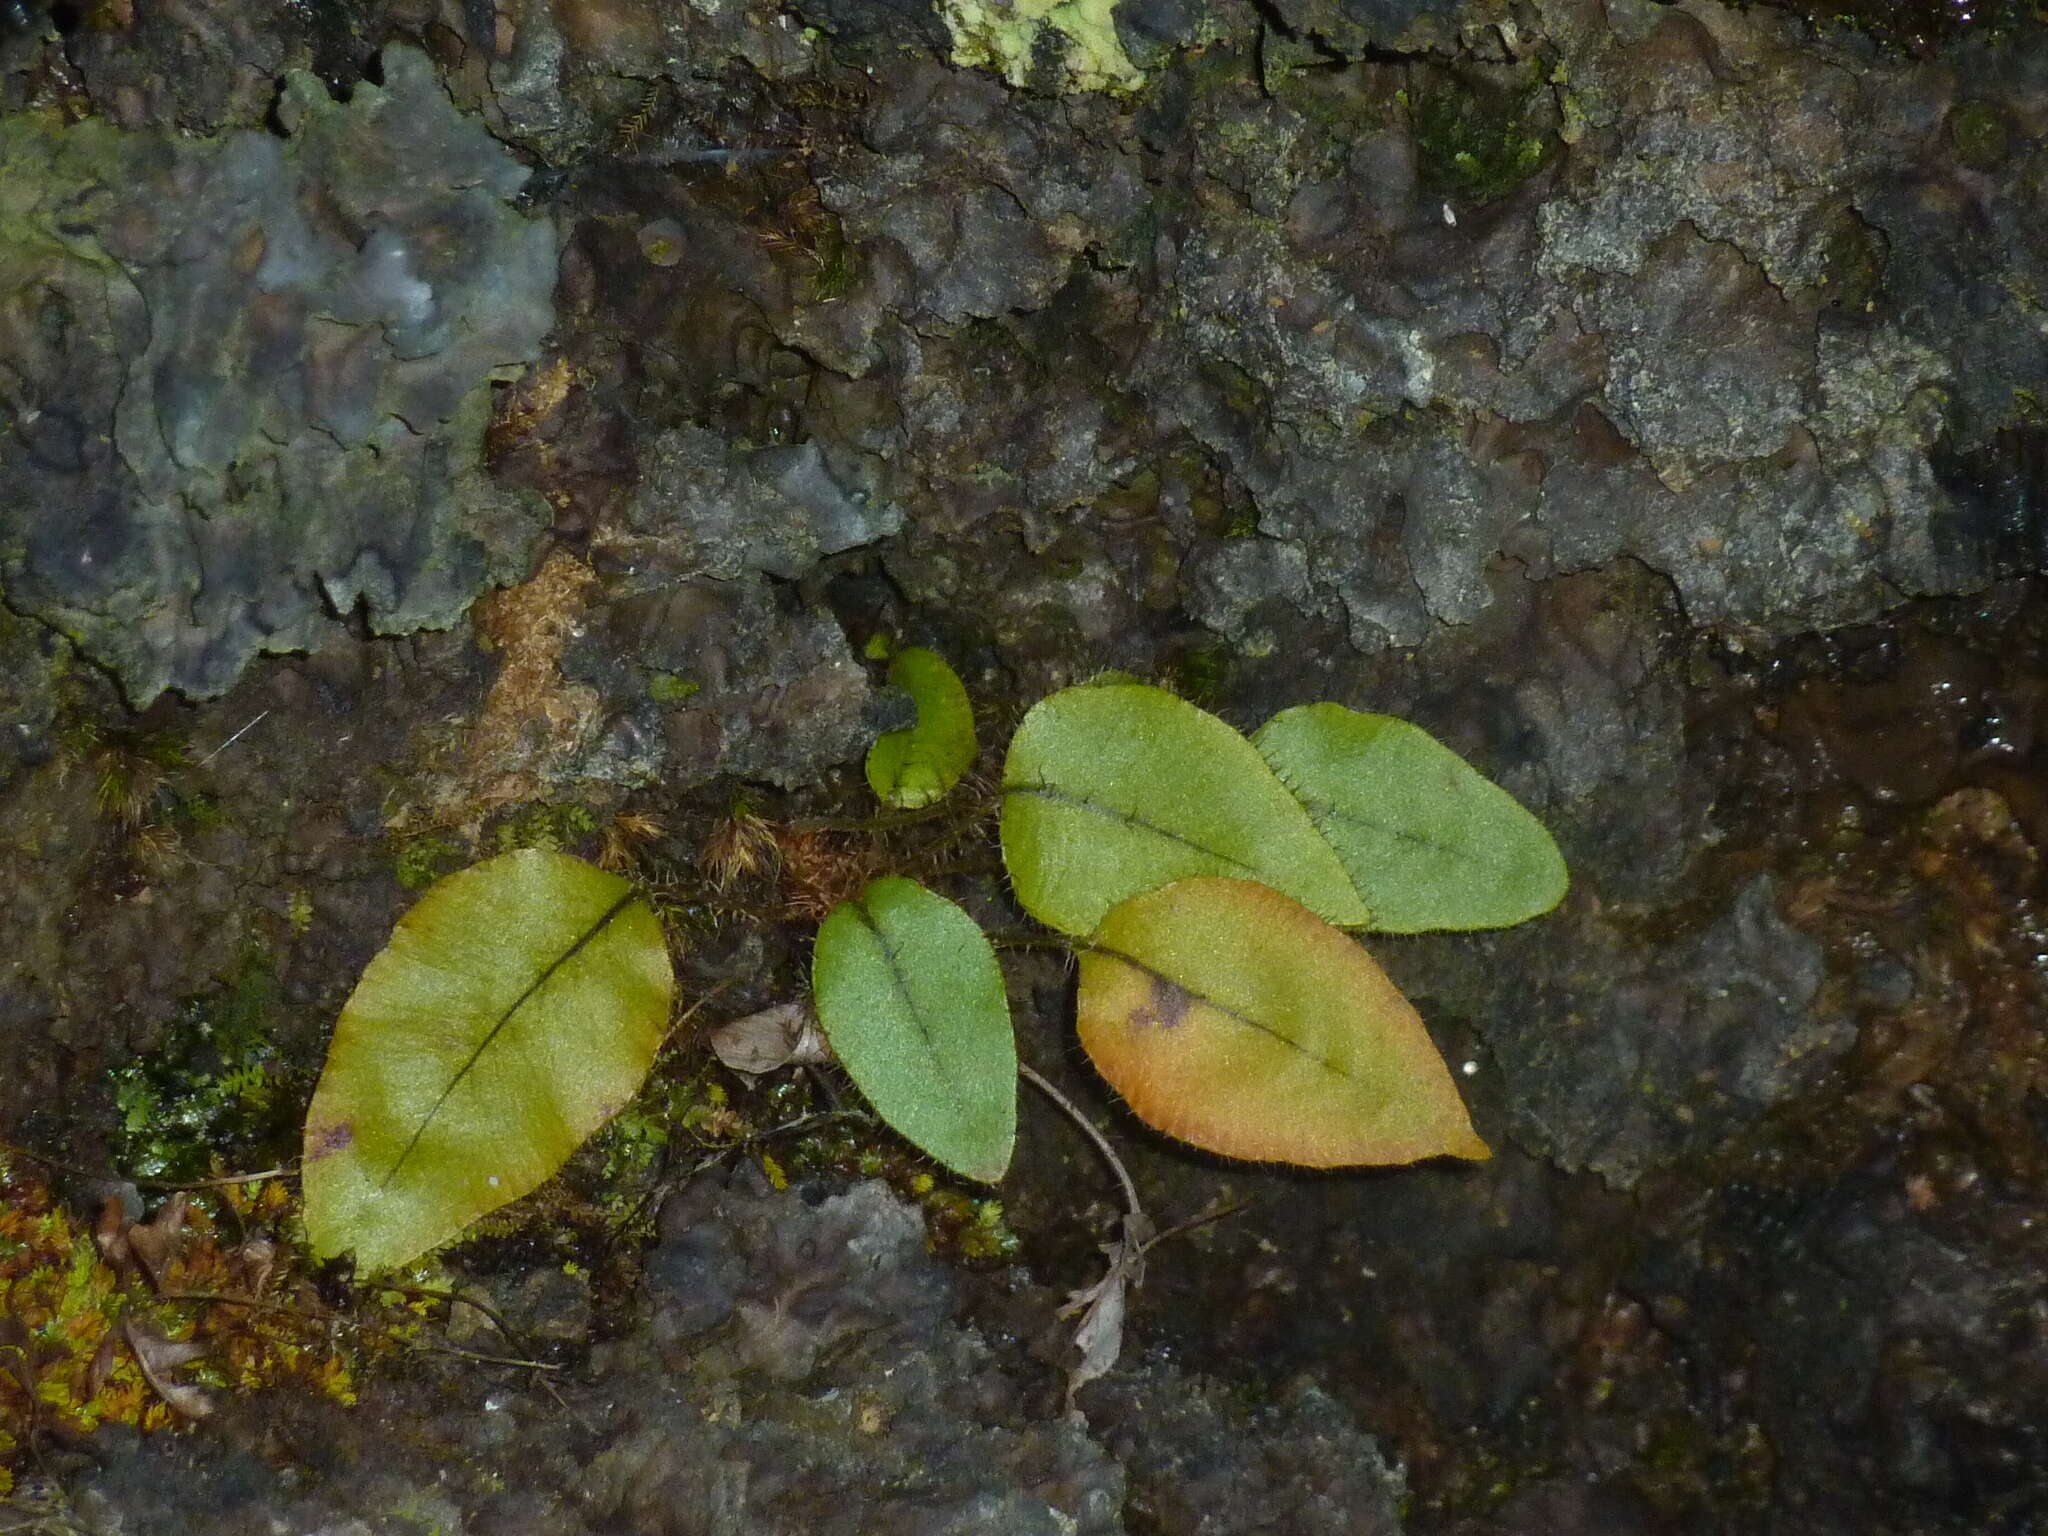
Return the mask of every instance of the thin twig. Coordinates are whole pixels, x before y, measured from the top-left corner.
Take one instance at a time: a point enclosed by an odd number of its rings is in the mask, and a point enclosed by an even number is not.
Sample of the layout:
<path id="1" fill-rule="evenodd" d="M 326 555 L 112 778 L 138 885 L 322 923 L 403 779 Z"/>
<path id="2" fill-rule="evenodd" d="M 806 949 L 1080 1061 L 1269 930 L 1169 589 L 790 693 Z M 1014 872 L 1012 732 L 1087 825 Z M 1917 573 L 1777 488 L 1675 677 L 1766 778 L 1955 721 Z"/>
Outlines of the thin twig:
<path id="1" fill-rule="evenodd" d="M 22 1156 L 51 1169 L 81 1178 L 97 1180 L 111 1179 L 133 1184 L 140 1189 L 171 1191 L 203 1189 L 262 1182 L 270 1178 L 299 1178 L 299 1169 L 281 1167 L 249 1174 L 231 1175 L 192 1181 L 172 1181 L 128 1177 L 118 1171 L 100 1172 L 37 1152 L 17 1144 L 0 1142 L 0 1153 Z"/>
<path id="2" fill-rule="evenodd" d="M 1146 1251 L 1169 1239 L 1182 1236 L 1233 1215 L 1248 1208 L 1250 1201 L 1238 1201 L 1198 1213 L 1152 1236 L 1143 1244 Z"/>
<path id="3" fill-rule="evenodd" d="M 459 1303 L 467 1306 L 482 1314 L 507 1342 L 521 1348 L 527 1347 L 523 1336 L 515 1330 L 490 1306 L 469 1296 L 460 1293 L 425 1287 L 379 1285 L 373 1281 L 366 1283 L 366 1288 L 393 1291 L 400 1295 L 417 1296 L 440 1301 L 452 1305 Z"/>
<path id="4" fill-rule="evenodd" d="M 474 1351 L 428 1339 L 404 1339 L 397 1329 L 385 1324 L 362 1324 L 358 1326 L 376 1326 L 393 1337 L 417 1347 L 478 1363 L 511 1367 L 541 1372 L 556 1372 L 564 1369 L 563 1364 L 495 1355 Z"/>
<path id="5" fill-rule="evenodd" d="M 483 1363 L 517 1367 L 541 1371 L 563 1370 L 561 1365 L 542 1361 L 487 1354 L 428 1339 L 409 1337 L 395 1325 L 376 1318 L 351 1317 L 338 1314 L 321 1315 L 287 1303 L 207 1291 L 158 1292 L 158 1300 L 234 1306 L 289 1315 L 311 1324 L 337 1324 L 341 1326 L 380 1331 L 408 1345 Z M 394 1287 L 374 1287 L 380 1289 L 403 1289 Z"/>
<path id="6" fill-rule="evenodd" d="M 1019 1062 L 1019 1072 L 1023 1077 L 1051 1099 L 1088 1137 L 1120 1182 L 1129 1215 L 1142 1218 L 1143 1210 L 1133 1182 L 1123 1163 L 1105 1136 L 1061 1091 L 1029 1065 Z"/>
<path id="7" fill-rule="evenodd" d="M 289 1303 L 262 1298 L 238 1296 L 223 1292 L 211 1291 L 166 1291 L 155 1292 L 156 1299 L 164 1301 L 228 1305 L 297 1316 L 308 1322 L 324 1322 L 330 1319 Z"/>
<path id="8" fill-rule="evenodd" d="M 279 1167 L 250 1174 L 230 1175 L 182 1183 L 162 1180 L 132 1179 L 128 1181 L 144 1189 L 175 1191 L 201 1189 L 258 1183 L 275 1178 L 300 1178 L 300 1170 L 294 1167 Z"/>
<path id="9" fill-rule="evenodd" d="M 596 1439 L 603 1433 L 599 1426 L 593 1424 L 578 1410 L 572 1406 L 548 1377 L 540 1376 L 537 1382 L 554 1400 L 565 1416 L 569 1417 L 589 1435 Z"/>
<path id="10" fill-rule="evenodd" d="M 240 728 L 213 750 L 198 760 L 197 766 L 204 767 L 237 741 L 268 715 L 273 710 L 266 708 Z"/>
<path id="11" fill-rule="evenodd" d="M 662 1042 L 664 1046 L 678 1035 L 691 1020 L 722 993 L 738 983 L 740 977 L 730 976 L 720 980 L 680 1015 L 670 1027 Z"/>

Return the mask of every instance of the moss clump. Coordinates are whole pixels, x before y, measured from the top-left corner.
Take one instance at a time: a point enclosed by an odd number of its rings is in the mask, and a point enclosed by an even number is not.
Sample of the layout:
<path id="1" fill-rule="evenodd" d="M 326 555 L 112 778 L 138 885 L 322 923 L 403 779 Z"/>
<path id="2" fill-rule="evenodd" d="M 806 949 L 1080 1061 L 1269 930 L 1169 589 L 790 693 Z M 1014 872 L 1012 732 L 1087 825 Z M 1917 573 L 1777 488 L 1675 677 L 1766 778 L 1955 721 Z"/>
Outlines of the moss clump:
<path id="1" fill-rule="evenodd" d="M 607 1201 L 637 1202 L 648 1182 L 662 1171 L 672 1140 L 679 1134 L 710 1147 L 754 1133 L 754 1128 L 733 1110 L 726 1087 L 712 1079 L 710 1067 L 687 1077 L 654 1077 L 636 1098 L 598 1133 L 592 1144 L 608 1191 Z"/>
<path id="2" fill-rule="evenodd" d="M 90 778 L 97 815 L 129 837 L 139 839 L 152 832 L 204 830 L 226 819 L 212 796 L 186 792 L 178 782 L 192 762 L 185 737 L 174 731 L 133 726 L 109 726 L 80 712 L 70 711 L 55 733 L 67 773 L 75 766 Z"/>
<path id="3" fill-rule="evenodd" d="M 813 265 L 809 280 L 811 301 L 819 304 L 830 303 L 844 296 L 856 286 L 865 269 L 865 263 L 858 249 L 843 237 L 834 221 L 832 228 L 818 238 L 812 249 Z"/>
<path id="4" fill-rule="evenodd" d="M 666 706 L 676 705 L 687 701 L 701 691 L 701 684 L 678 673 L 657 670 L 649 675 L 648 694 L 656 703 Z"/>
<path id="5" fill-rule="evenodd" d="M 1556 107 L 1546 86 L 1537 79 L 1518 89 L 1446 77 L 1410 102 L 1411 123 L 1425 182 L 1436 195 L 1476 204 L 1490 203 L 1520 185 L 1539 169 L 1547 155 Z"/>
<path id="6" fill-rule="evenodd" d="M 1995 105 L 1981 101 L 1967 101 L 1957 105 L 1949 116 L 1948 131 L 1958 159 L 1970 169 L 1986 172 L 1995 171 L 2006 159 L 2010 145 L 2010 130 L 2004 113 Z"/>
<path id="7" fill-rule="evenodd" d="M 916 1181 L 926 1186 L 921 1191 L 913 1187 L 913 1193 L 924 1212 L 931 1241 L 936 1251 L 970 1264 L 997 1264 L 1014 1259 L 1022 1247 L 1021 1239 L 1009 1226 L 999 1199 L 977 1197 L 936 1181 L 927 1175 Z"/>
<path id="8" fill-rule="evenodd" d="M 580 804 L 543 802 L 521 807 L 497 823 L 492 834 L 497 853 L 504 853 L 530 849 L 555 852 L 597 832 L 597 818 L 590 809 Z"/>
<path id="9" fill-rule="evenodd" d="M 98 1256 L 90 1235 L 54 1205 L 46 1183 L 29 1167 L 0 1154 L 0 1366 L 0 1466 L 0 1496 L 12 1490 L 15 1473 L 33 1453 L 32 1433 L 88 1433 L 104 1421 L 157 1429 L 171 1423 L 171 1409 L 153 1397 L 133 1355 L 113 1349 L 108 1370 L 95 1382 L 92 1362 L 120 1324 L 126 1298 L 115 1274 Z"/>
<path id="10" fill-rule="evenodd" d="M 185 1000 L 154 1053 L 111 1068 L 106 1076 L 120 1117 L 111 1145 L 118 1165 L 130 1176 L 184 1181 L 205 1176 L 217 1158 L 236 1163 L 246 1157 L 262 1167 L 288 1150 L 294 1139 L 300 1074 L 283 1061 L 270 1034 L 275 979 L 268 958 L 250 949 L 224 987 Z"/>
<path id="11" fill-rule="evenodd" d="M 145 1335 L 192 1347 L 199 1357 L 175 1369 L 176 1388 L 246 1392 L 283 1385 L 352 1403 L 361 1354 L 337 1348 L 333 1317 L 283 1304 L 241 1306 L 200 1298 L 304 1295 L 289 1247 L 265 1236 L 261 1258 L 254 1239 L 288 1228 L 294 1204 L 290 1185 L 278 1179 L 222 1189 L 218 1214 L 203 1201 L 161 1210 L 152 1218 L 154 1286 L 128 1258 L 118 1270 L 102 1254 L 93 1234 L 58 1206 L 35 1164 L 0 1152 L 0 1497 L 45 1441 L 75 1438 L 111 1422 L 153 1431 L 177 1422 L 174 1411 L 143 1374 L 130 1339 Z M 101 1221 L 116 1252 L 129 1246 L 117 1211 Z M 364 1337 L 369 1352 L 388 1352 L 391 1341 L 380 1333 Z"/>
<path id="12" fill-rule="evenodd" d="M 404 888 L 415 891 L 423 890 L 437 880 L 464 866 L 468 861 L 463 849 L 453 837 L 445 833 L 431 832 L 407 839 L 399 846 L 394 865 L 394 875 Z"/>
<path id="13" fill-rule="evenodd" d="M 1206 707 L 1220 697 L 1232 659 L 1229 648 L 1220 642 L 1203 641 L 1188 645 L 1173 656 L 1164 682 L 1172 691 L 1194 703 Z"/>

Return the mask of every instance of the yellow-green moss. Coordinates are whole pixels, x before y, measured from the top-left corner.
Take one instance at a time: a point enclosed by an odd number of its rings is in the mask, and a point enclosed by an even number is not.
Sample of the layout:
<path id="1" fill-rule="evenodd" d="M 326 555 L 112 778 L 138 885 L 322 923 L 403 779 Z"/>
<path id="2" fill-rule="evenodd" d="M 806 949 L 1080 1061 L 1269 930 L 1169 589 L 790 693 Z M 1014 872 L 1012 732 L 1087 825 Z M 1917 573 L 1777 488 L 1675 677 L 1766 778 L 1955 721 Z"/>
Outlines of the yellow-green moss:
<path id="1" fill-rule="evenodd" d="M 233 974 L 218 989 L 185 999 L 153 1052 L 110 1068 L 106 1076 L 121 1120 L 110 1141 L 118 1167 L 132 1177 L 183 1179 L 202 1177 L 216 1159 L 255 1158 L 259 1168 L 285 1154 L 294 1139 L 297 1101 L 292 1071 L 276 1049 L 271 1030 L 275 985 L 273 962 L 258 949 L 246 949 Z"/>
<path id="2" fill-rule="evenodd" d="M 462 847 L 450 834 L 431 832 L 405 840 L 398 848 L 394 866 L 395 878 L 408 890 L 423 890 L 440 878 L 462 867 L 468 860 Z"/>
<path id="3" fill-rule="evenodd" d="M 42 1437 L 77 1436 L 112 1422 L 154 1431 L 177 1423 L 171 1407 L 150 1386 L 120 1332 L 125 1318 L 171 1339 L 197 1341 L 206 1354 L 177 1373 L 182 1383 L 238 1393 L 287 1384 L 352 1404 L 357 1359 L 337 1345 L 331 1317 L 288 1305 L 248 1306 L 164 1298 L 134 1275 L 125 1280 L 101 1256 L 90 1232 L 58 1207 L 38 1166 L 0 1152 L 0 1413 L 0 1497 L 11 1491 L 15 1475 L 34 1453 L 21 1430 L 32 1425 Z M 160 1288 L 168 1297 L 247 1295 L 249 1273 L 244 1238 L 255 1232 L 283 1233 L 291 1225 L 293 1198 L 289 1184 L 274 1180 L 224 1189 L 218 1198 L 232 1209 L 226 1242 L 204 1202 L 194 1202 L 159 1271 Z M 299 1283 L 288 1246 L 280 1245 L 278 1267 L 268 1275 L 267 1297 L 293 1296 Z"/>
<path id="4" fill-rule="evenodd" d="M 532 849 L 559 851 L 580 839 L 594 834 L 598 825 L 596 816 L 581 804 L 541 802 L 518 807 L 496 824 L 492 834 L 498 853 Z"/>
<path id="5" fill-rule="evenodd" d="M 663 671 L 655 671 L 649 675 L 648 688 L 650 697 L 658 704 L 671 705 L 683 703 L 701 691 L 701 684 L 678 673 Z"/>

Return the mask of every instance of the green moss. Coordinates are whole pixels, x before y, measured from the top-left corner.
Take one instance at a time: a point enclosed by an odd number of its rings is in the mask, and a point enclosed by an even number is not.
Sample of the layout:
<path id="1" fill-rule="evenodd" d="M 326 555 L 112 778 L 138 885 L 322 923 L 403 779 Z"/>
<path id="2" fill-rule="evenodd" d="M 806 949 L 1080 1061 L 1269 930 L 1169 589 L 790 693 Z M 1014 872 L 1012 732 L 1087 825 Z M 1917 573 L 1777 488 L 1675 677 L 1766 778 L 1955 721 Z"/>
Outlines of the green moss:
<path id="1" fill-rule="evenodd" d="M 172 731 L 131 726 L 111 726 L 90 714 L 82 700 L 65 699 L 54 733 L 59 749 L 91 778 L 96 810 L 101 817 L 132 833 L 180 814 L 187 798 L 178 794 L 173 778 L 191 764 L 184 736 Z"/>
<path id="2" fill-rule="evenodd" d="M 1252 376 L 1227 359 L 1204 356 L 1197 363 L 1198 376 L 1217 393 L 1223 405 L 1233 413 L 1243 416 L 1263 416 L 1265 409 L 1264 389 Z"/>
<path id="3" fill-rule="evenodd" d="M 681 704 L 701 692 L 701 683 L 677 673 L 658 671 L 650 674 L 648 690 L 650 697 L 657 703 L 667 706 Z"/>
<path id="4" fill-rule="evenodd" d="M 1968 168 L 1987 172 L 1996 170 L 2005 160 L 2009 150 L 2010 132 L 2005 115 L 1996 105 L 1981 101 L 1967 101 L 1957 105 L 1949 116 L 1948 131 L 1958 159 Z"/>
<path id="5" fill-rule="evenodd" d="M 180 831 L 197 833 L 211 830 L 225 824 L 227 820 L 226 811 L 216 796 L 202 792 L 179 798 L 171 809 L 171 821 Z"/>
<path id="6" fill-rule="evenodd" d="M 1229 648 L 1217 640 L 1192 643 L 1173 656 L 1165 682 L 1173 691 L 1194 703 L 1207 707 L 1217 699 L 1223 688 L 1232 658 Z"/>
<path id="7" fill-rule="evenodd" d="M 43 1455 L 8 1431 L 33 1422 L 39 1442 L 63 1443 L 111 1422 L 151 1430 L 170 1427 L 176 1414 L 144 1376 L 132 1350 L 113 1348 L 125 1324 L 139 1324 L 174 1340 L 197 1340 L 205 1358 L 176 1369 L 180 1383 L 244 1394 L 264 1387 L 315 1393 L 352 1405 L 356 1363 L 391 1348 L 379 1320 L 359 1317 L 371 1327 L 335 1330 L 331 1315 L 304 1300 L 309 1293 L 290 1243 L 277 1244 L 268 1294 L 298 1303 L 262 1306 L 212 1305 L 163 1295 L 130 1268 L 119 1274 L 101 1258 L 90 1228 L 76 1226 L 55 1201 L 40 1170 L 0 1157 L 0 1313 L 16 1344 L 0 1349 L 0 1499 L 9 1492 L 12 1478 Z M 291 1186 L 281 1179 L 198 1195 L 186 1209 L 164 1291 L 194 1295 L 244 1292 L 249 1283 L 247 1239 L 254 1232 L 282 1233 L 293 1221 Z M 0 1530 L 74 1531 L 71 1521 L 30 1522 Z"/>
<path id="8" fill-rule="evenodd" d="M 711 1130 L 718 1122 L 728 1103 L 726 1091 L 701 1071 L 687 1078 L 656 1077 L 592 1140 L 605 1180 L 622 1197 L 635 1197 L 644 1181 L 660 1169 L 673 1134 Z"/>
<path id="9" fill-rule="evenodd" d="M 1015 1257 L 1022 1248 L 1021 1238 L 1008 1226 L 1002 1203 L 995 1199 L 969 1201 L 974 1209 L 973 1219 L 961 1233 L 959 1241 L 961 1257 L 971 1261 L 992 1263 L 1005 1262 Z"/>
<path id="10" fill-rule="evenodd" d="M 1491 203 L 1525 181 L 1541 167 L 1548 148 L 1555 105 L 1547 86 L 1536 80 L 1519 90 L 1448 77 L 1410 104 L 1411 121 L 1425 182 L 1435 194 L 1477 204 Z"/>
<path id="11" fill-rule="evenodd" d="M 137 1177 L 189 1179 L 205 1176 L 213 1159 L 258 1166 L 285 1153 L 295 1138 L 297 1073 L 281 1058 L 270 1033 L 276 980 L 268 957 L 253 948 L 245 952 L 233 976 L 219 989 L 185 1000 L 154 1052 L 110 1069 L 106 1076 L 120 1119 L 112 1141 L 115 1160 L 124 1173 Z"/>
<path id="12" fill-rule="evenodd" d="M 492 833 L 495 850 L 500 853 L 531 849 L 558 851 L 580 839 L 594 834 L 598 824 L 595 815 L 585 806 L 574 803 L 541 802 L 516 809 L 497 823 Z"/>
<path id="13" fill-rule="evenodd" d="M 813 252 L 814 264 L 810 279 L 810 300 L 820 304 L 833 302 L 852 290 L 865 270 L 865 264 L 858 249 L 845 239 L 835 227 L 829 234 L 818 241 Z"/>
<path id="14" fill-rule="evenodd" d="M 400 884 L 408 890 L 423 890 L 440 878 L 464 866 L 468 861 L 464 851 L 454 838 L 445 833 L 433 832 L 408 839 L 399 847 L 395 862 L 394 873 Z"/>

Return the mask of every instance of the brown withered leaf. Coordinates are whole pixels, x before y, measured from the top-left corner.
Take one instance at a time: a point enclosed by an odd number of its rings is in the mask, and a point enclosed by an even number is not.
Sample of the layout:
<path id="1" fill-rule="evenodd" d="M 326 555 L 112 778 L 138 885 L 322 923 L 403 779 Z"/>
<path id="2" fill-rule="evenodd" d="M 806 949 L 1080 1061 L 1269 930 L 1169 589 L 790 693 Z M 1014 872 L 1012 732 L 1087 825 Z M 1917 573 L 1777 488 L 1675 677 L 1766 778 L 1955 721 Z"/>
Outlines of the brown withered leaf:
<path id="1" fill-rule="evenodd" d="M 796 1001 L 773 1006 L 732 1021 L 711 1032 L 707 1043 L 722 1064 L 734 1071 L 750 1075 L 766 1074 L 786 1066 L 819 1064 L 832 1058 L 815 1013 L 808 1001 Z"/>
<path id="2" fill-rule="evenodd" d="M 121 1330 L 149 1384 L 172 1409 L 187 1418 L 199 1419 L 211 1414 L 214 1406 L 208 1395 L 198 1386 L 173 1379 L 172 1372 L 204 1355 L 204 1347 L 193 1341 L 171 1341 L 151 1324 L 131 1317 L 123 1320 Z"/>
<path id="3" fill-rule="evenodd" d="M 1082 1387 L 1108 1373 L 1120 1357 L 1124 1321 L 1129 1293 L 1143 1283 L 1146 1251 L 1154 1239 L 1152 1224 L 1142 1212 L 1132 1211 L 1121 1219 L 1118 1238 L 1101 1246 L 1108 1261 L 1106 1273 L 1094 1284 L 1074 1291 L 1057 1315 L 1063 1318 L 1080 1314 L 1073 1341 L 1080 1359 L 1069 1368 L 1065 1407 L 1070 1414 L 1077 1413 L 1076 1396 Z"/>
<path id="4" fill-rule="evenodd" d="M 153 1287 L 160 1288 L 180 1235 L 183 1231 L 189 1208 L 189 1195 L 180 1190 L 163 1203 L 148 1221 L 130 1225 L 125 1232 L 127 1251 Z"/>
<path id="5" fill-rule="evenodd" d="M 132 1276 L 137 1267 L 137 1262 L 129 1246 L 127 1235 L 130 1226 L 122 1199 L 117 1195 L 110 1195 L 103 1204 L 94 1228 L 94 1242 L 103 1259 L 124 1282 Z"/>
<path id="6" fill-rule="evenodd" d="M 232 1255 L 235 1270 L 250 1297 L 260 1297 L 278 1262 L 278 1246 L 273 1240 L 262 1236 L 253 1236 L 244 1241 Z"/>

